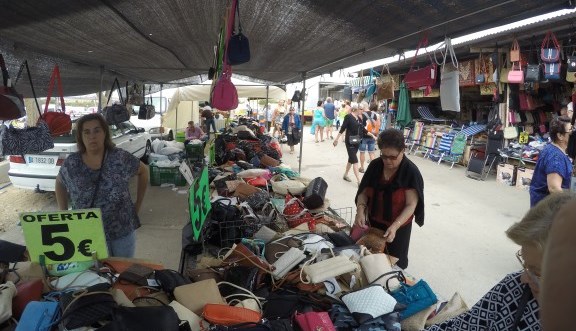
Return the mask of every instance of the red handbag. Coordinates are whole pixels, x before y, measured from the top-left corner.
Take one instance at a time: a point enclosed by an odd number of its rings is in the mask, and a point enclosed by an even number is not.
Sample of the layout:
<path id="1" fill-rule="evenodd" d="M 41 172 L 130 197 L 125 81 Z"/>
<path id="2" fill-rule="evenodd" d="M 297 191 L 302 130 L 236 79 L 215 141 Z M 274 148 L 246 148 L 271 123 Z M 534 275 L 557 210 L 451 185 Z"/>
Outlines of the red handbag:
<path id="1" fill-rule="evenodd" d="M 65 113 L 65 106 L 64 97 L 61 79 L 58 65 L 56 65 L 53 70 L 50 80 L 48 89 L 46 102 L 42 118 L 48 125 L 52 136 L 58 136 L 71 133 L 72 128 L 72 122 L 70 116 Z M 57 85 L 62 111 L 60 112 L 48 112 L 48 108 L 53 91 L 55 82 Z"/>
<path id="2" fill-rule="evenodd" d="M 230 306 L 222 304 L 211 304 L 209 303 L 204 306 L 202 315 L 204 319 L 213 324 L 228 326 L 243 323 L 258 323 L 262 318 L 261 314 L 253 310 L 241 307 Z"/>
<path id="3" fill-rule="evenodd" d="M 296 314 L 295 319 L 299 327 L 304 331 L 315 331 L 319 330 L 326 331 L 336 331 L 336 330 L 327 312 L 307 312 L 309 313 Z"/>
<path id="4" fill-rule="evenodd" d="M 350 236 L 355 242 L 359 240 L 366 232 L 369 228 L 367 225 L 363 226 L 360 226 L 355 223 L 352 227 L 350 234 Z"/>
<path id="5" fill-rule="evenodd" d="M 424 67 L 419 69 L 414 69 L 415 64 L 419 49 L 422 47 L 426 47 L 428 43 L 427 37 L 425 35 L 419 42 L 415 55 L 412 61 L 411 66 L 408 73 L 404 77 L 404 81 L 406 85 L 409 90 L 425 89 L 425 95 L 429 94 L 432 88 L 432 86 L 436 85 L 437 79 L 437 65 L 432 59 L 429 54 L 430 65 Z"/>
<path id="6" fill-rule="evenodd" d="M 282 213 L 286 220 L 289 227 L 292 228 L 296 227 L 304 223 L 308 223 L 308 227 L 310 231 L 314 231 L 316 224 L 315 218 L 311 214 L 304 206 L 302 202 L 297 198 L 295 198 L 290 195 L 286 195 L 285 202 L 285 207 Z"/>
<path id="7" fill-rule="evenodd" d="M 231 80 L 232 73 L 229 65 L 225 63 L 224 68 L 221 75 L 215 85 L 212 94 L 212 107 L 219 110 L 224 111 L 229 111 L 238 108 L 238 97 L 237 90 Z"/>
<path id="8" fill-rule="evenodd" d="M 246 178 L 246 183 L 247 183 L 253 186 L 260 187 L 267 187 L 267 181 L 265 178 L 261 177 L 256 177 L 252 178 Z"/>
<path id="9" fill-rule="evenodd" d="M 24 107 L 23 96 L 17 93 L 12 84 L 8 84 L 10 78 L 2 54 L 0 54 L 0 68 L 2 72 L 3 80 L 3 84 L 0 88 L 0 120 L 11 120 L 19 118 L 26 116 L 26 112 Z"/>

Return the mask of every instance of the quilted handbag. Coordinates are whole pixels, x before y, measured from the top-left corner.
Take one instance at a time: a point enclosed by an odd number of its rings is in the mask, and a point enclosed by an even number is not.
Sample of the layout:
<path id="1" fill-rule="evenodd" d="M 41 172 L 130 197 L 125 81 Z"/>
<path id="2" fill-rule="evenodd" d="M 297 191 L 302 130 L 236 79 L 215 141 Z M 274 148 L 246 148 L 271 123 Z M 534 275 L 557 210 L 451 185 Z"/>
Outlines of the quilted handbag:
<path id="1" fill-rule="evenodd" d="M 15 330 L 18 331 L 28 331 L 32 330 L 39 331 L 49 331 L 53 329 L 53 324 L 57 319 L 59 315 L 58 303 L 53 301 L 31 301 L 26 307 Z"/>
<path id="2" fill-rule="evenodd" d="M 39 153 L 54 147 L 53 139 L 48 126 L 43 120 L 39 120 L 36 127 L 29 127 L 24 129 L 8 128 L 3 129 L 4 132 L 1 136 L 2 149 L 2 155 L 22 155 Z"/>
<path id="3" fill-rule="evenodd" d="M 296 314 L 295 318 L 296 322 L 302 331 L 320 331 L 318 330 L 327 331 L 337 331 L 333 324 L 328 313 L 326 312 L 308 312 L 301 314 Z"/>
<path id="4" fill-rule="evenodd" d="M 216 83 L 212 92 L 212 107 L 222 111 L 229 111 L 238 108 L 238 97 L 237 90 L 231 80 L 232 73 L 231 68 L 228 64 L 224 64 L 224 68 L 221 75 Z"/>
<path id="5" fill-rule="evenodd" d="M 0 86 L 0 120 L 11 120 L 19 118 L 26 116 L 26 112 L 24 105 L 23 96 L 17 93 L 11 82 L 2 54 L 0 54 L 0 68 L 2 72 L 3 80 L 3 85 Z"/>
<path id="6" fill-rule="evenodd" d="M 367 321 L 393 312 L 401 309 L 401 308 L 396 299 L 386 292 L 382 286 L 378 285 L 372 285 L 362 289 L 348 293 L 342 296 L 341 299 L 352 314 L 357 322 L 361 324 Z"/>
<path id="7" fill-rule="evenodd" d="M 562 63 L 559 62 L 555 63 L 544 63 L 544 78 L 547 79 L 554 80 L 558 80 L 562 77 L 560 76 L 561 68 L 561 64 Z"/>
<path id="8" fill-rule="evenodd" d="M 48 88 L 46 102 L 44 112 L 41 117 L 47 124 L 53 137 L 70 134 L 72 128 L 72 122 L 70 116 L 66 113 L 63 90 L 60 73 L 58 65 L 56 65 L 53 70 L 50 80 Z M 48 109 L 55 84 L 57 84 L 58 92 L 60 99 L 61 112 L 49 112 Z"/>
<path id="9" fill-rule="evenodd" d="M 424 280 L 420 280 L 411 287 L 404 282 L 400 283 L 400 288 L 397 290 L 390 293 L 399 303 L 406 305 L 406 309 L 400 312 L 401 319 L 403 320 L 427 308 L 434 304 L 438 301 L 435 294 Z"/>
<path id="10" fill-rule="evenodd" d="M 556 37 L 552 31 L 548 31 L 542 42 L 541 49 L 541 60 L 546 63 L 560 63 L 560 46 L 556 38 Z"/>
<path id="11" fill-rule="evenodd" d="M 229 326 L 242 323 L 256 323 L 260 321 L 262 317 L 261 314 L 253 310 L 241 307 L 229 306 L 225 304 L 209 304 L 204 305 L 202 317 L 211 323 L 220 325 Z"/>
<path id="12" fill-rule="evenodd" d="M 84 326 L 88 327 L 98 321 L 102 320 L 106 320 L 110 318 L 113 310 L 117 305 L 112 294 L 109 291 L 109 284 L 98 284 L 88 287 L 87 289 L 74 292 L 66 292 L 60 299 L 60 305 L 62 313 L 61 321 L 63 326 L 70 330 Z"/>

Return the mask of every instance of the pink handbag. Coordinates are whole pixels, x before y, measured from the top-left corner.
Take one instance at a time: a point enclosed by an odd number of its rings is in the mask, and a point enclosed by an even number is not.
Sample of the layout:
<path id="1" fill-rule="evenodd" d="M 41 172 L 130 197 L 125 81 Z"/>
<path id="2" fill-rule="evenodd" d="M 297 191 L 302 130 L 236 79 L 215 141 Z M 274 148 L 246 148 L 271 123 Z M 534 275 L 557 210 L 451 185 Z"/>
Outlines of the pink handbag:
<path id="1" fill-rule="evenodd" d="M 307 312 L 309 313 L 296 314 L 295 318 L 298 325 L 303 331 L 315 331 L 319 330 L 326 331 L 336 331 L 336 330 L 327 312 Z"/>
<path id="2" fill-rule="evenodd" d="M 238 108 L 238 97 L 237 90 L 231 80 L 231 68 L 228 64 L 224 64 L 224 68 L 221 75 L 215 85 L 212 94 L 212 107 L 222 111 L 229 111 Z"/>
<path id="3" fill-rule="evenodd" d="M 524 73 L 521 67 L 521 66 L 520 62 L 518 62 L 513 64 L 511 69 L 508 73 L 508 83 L 523 84 L 524 82 Z"/>
<path id="4" fill-rule="evenodd" d="M 355 223 L 352 227 L 350 234 L 350 236 L 355 242 L 357 241 L 365 234 L 369 227 L 367 225 L 363 226 L 360 226 Z"/>

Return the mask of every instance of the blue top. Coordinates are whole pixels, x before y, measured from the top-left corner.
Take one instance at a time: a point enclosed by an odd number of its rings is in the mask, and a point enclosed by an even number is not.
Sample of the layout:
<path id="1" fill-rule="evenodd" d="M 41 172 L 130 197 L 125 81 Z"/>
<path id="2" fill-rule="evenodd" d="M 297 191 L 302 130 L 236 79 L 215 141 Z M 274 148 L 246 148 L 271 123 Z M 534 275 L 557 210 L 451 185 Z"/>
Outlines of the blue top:
<path id="1" fill-rule="evenodd" d="M 140 221 L 130 195 L 129 186 L 130 178 L 137 174 L 140 164 L 140 160 L 125 150 L 117 148 L 108 150 L 101 170 L 90 169 L 82 160 L 81 154 L 77 152 L 69 155 L 65 160 L 59 172 L 62 182 L 68 191 L 73 209 L 82 209 L 89 208 L 95 193 L 100 170 L 103 171 L 94 203 L 94 208 L 100 208 L 102 213 L 102 219 L 107 240 L 114 240 L 125 236 L 140 227 Z"/>
<path id="2" fill-rule="evenodd" d="M 335 117 L 335 107 L 333 103 L 325 103 L 323 107 L 324 107 L 325 116 L 329 119 L 333 120 Z"/>
<path id="3" fill-rule="evenodd" d="M 530 186 L 530 206 L 533 207 L 541 200 L 545 198 L 549 193 L 547 182 L 547 174 L 558 173 L 562 178 L 562 183 L 561 187 L 564 189 L 569 189 L 572 171 L 572 165 L 570 160 L 566 154 L 557 147 L 548 143 L 540 153 L 534 171 Z"/>
<path id="4" fill-rule="evenodd" d="M 290 114 L 288 114 L 284 116 L 282 124 L 282 128 L 283 132 L 288 133 L 289 126 L 291 126 L 290 119 Z M 294 126 L 292 126 L 298 129 L 301 129 L 301 124 L 300 117 L 298 114 L 294 113 L 294 118 L 293 120 Z"/>

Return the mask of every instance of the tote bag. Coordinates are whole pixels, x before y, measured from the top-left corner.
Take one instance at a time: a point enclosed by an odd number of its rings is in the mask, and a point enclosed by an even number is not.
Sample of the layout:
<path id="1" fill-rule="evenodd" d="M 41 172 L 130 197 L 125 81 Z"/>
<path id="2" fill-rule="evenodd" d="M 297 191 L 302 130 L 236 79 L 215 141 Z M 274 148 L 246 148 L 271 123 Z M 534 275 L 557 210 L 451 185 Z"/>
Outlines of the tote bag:
<path id="1" fill-rule="evenodd" d="M 440 88 L 440 98 L 442 110 L 446 110 L 460 112 L 460 102 L 459 79 L 458 62 L 453 49 L 450 38 L 446 38 L 445 41 L 446 47 L 442 66 L 442 70 Z M 446 64 L 446 60 L 449 55 L 452 63 Z"/>

